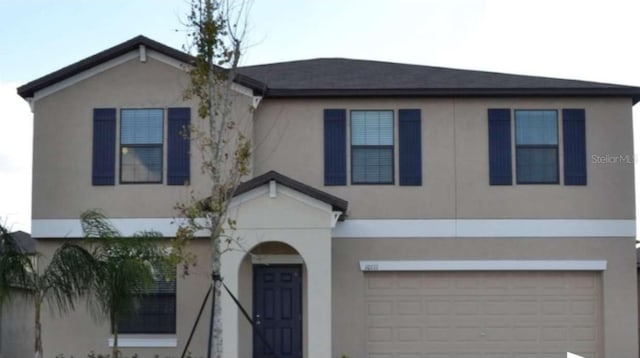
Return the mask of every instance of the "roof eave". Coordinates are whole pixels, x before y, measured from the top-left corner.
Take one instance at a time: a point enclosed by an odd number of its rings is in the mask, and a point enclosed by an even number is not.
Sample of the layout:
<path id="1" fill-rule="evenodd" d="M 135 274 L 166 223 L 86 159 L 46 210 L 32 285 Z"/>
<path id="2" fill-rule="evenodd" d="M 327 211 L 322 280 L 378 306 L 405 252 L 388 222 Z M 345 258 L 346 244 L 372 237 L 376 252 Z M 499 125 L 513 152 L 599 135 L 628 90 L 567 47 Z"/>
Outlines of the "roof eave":
<path id="1" fill-rule="evenodd" d="M 275 171 L 270 171 L 252 179 L 239 185 L 235 191 L 234 196 L 242 194 L 252 190 L 258 187 L 266 184 L 273 180 L 280 184 L 290 188 L 308 196 L 331 205 L 332 210 L 339 211 L 345 214 L 349 205 L 347 201 L 315 188 L 286 176 Z"/>
<path id="2" fill-rule="evenodd" d="M 189 65 L 196 59 L 192 55 L 175 49 L 141 35 L 127 41 L 79 61 L 56 71 L 39 78 L 17 88 L 17 92 L 23 99 L 33 98 L 36 92 L 78 74 L 90 69 L 100 64 L 118 57 L 135 50 L 142 46 Z M 266 85 L 258 81 L 244 75 L 238 74 L 234 81 L 239 84 L 247 87 L 261 95 L 265 91 Z"/>
<path id="3" fill-rule="evenodd" d="M 44 76 L 30 82 L 22 86 L 18 87 L 17 92 L 20 96 L 26 99 L 34 96 L 35 92 L 94 67 L 99 64 L 110 60 L 137 49 L 142 45 L 165 55 L 186 63 L 192 63 L 193 56 L 177 50 L 141 35 L 127 41 L 91 56 Z"/>
<path id="4" fill-rule="evenodd" d="M 464 88 L 453 88 L 431 89 L 426 88 L 408 89 L 312 89 L 289 89 L 269 88 L 265 94 L 265 98 L 294 98 L 327 97 L 440 97 L 627 97 L 631 98 L 634 104 L 640 101 L 640 88 L 630 87 L 626 88 L 621 88 L 506 88 L 476 88 L 472 89 Z"/>

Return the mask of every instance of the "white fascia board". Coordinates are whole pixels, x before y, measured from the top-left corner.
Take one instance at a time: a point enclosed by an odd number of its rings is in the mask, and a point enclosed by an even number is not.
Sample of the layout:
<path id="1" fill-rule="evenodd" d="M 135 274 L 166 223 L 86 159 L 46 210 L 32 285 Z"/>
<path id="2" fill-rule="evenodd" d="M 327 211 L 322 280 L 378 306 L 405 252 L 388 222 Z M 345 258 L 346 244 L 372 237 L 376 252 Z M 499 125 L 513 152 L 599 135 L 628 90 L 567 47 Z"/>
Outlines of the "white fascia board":
<path id="1" fill-rule="evenodd" d="M 73 85 L 79 82 L 94 76 L 131 60 L 137 59 L 139 55 L 139 51 L 137 49 L 132 51 L 88 69 L 68 78 L 49 86 L 35 92 L 32 101 L 36 102 L 40 99 Z"/>
<path id="2" fill-rule="evenodd" d="M 353 219 L 338 223 L 332 231 L 332 237 L 337 238 L 425 238 L 434 237 L 438 238 L 451 237 L 635 237 L 635 220 L 604 220 L 596 219 L 592 220 L 574 219 L 407 219 Z"/>
<path id="3" fill-rule="evenodd" d="M 178 60 L 172 57 L 163 54 L 154 50 L 148 49 L 146 51 L 146 56 L 154 59 L 158 61 L 166 64 L 180 70 L 185 71 L 191 67 L 186 63 Z"/>
<path id="4" fill-rule="evenodd" d="M 176 337 L 140 338 L 134 338 L 118 337 L 118 346 L 123 348 L 127 347 L 136 348 L 172 348 L 177 347 L 177 339 Z M 114 339 L 109 337 L 108 342 L 108 346 L 113 348 Z"/>
<path id="5" fill-rule="evenodd" d="M 607 260 L 431 260 L 409 261 L 400 260 L 398 261 L 370 261 L 364 260 L 359 262 L 361 271 L 603 271 L 607 269 Z"/>

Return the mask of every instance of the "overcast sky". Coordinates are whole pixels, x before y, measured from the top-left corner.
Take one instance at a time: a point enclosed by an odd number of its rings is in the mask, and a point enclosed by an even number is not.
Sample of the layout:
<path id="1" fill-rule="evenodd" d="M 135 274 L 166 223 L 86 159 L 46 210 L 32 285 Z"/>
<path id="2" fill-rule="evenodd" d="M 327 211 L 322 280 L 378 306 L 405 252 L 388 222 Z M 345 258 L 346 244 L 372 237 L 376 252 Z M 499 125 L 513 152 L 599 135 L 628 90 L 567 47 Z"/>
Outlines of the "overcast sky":
<path id="1" fill-rule="evenodd" d="M 246 65 L 320 57 L 345 57 L 587 80 L 640 86 L 640 25 L 637 20 L 640 9 L 639 0 L 576 1 L 568 0 L 440 1 L 418 0 L 254 0 L 250 18 L 249 47 L 242 63 Z M 32 116 L 28 106 L 15 92 L 16 87 L 138 35 L 142 34 L 179 50 L 186 39 L 181 22 L 187 10 L 186 0 L 84 0 L 24 0 L 20 1 L 0 0 L 0 222 L 15 230 L 30 231 Z M 634 118 L 640 118 L 639 104 L 634 110 Z M 637 145 L 634 153 L 640 153 Z"/>

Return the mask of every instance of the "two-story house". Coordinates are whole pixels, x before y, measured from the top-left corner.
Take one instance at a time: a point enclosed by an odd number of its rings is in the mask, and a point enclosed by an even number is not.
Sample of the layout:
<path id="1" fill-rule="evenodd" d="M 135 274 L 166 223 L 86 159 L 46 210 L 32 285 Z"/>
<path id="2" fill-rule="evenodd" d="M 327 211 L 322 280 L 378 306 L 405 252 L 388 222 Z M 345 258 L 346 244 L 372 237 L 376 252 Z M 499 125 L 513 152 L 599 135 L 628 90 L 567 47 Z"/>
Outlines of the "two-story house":
<path id="1" fill-rule="evenodd" d="M 241 68 L 235 85 L 237 118 L 251 125 L 253 152 L 252 177 L 237 190 L 232 209 L 245 250 L 226 253 L 223 259 L 224 281 L 249 311 L 280 357 L 396 357 L 565 357 L 568 351 L 587 357 L 636 357 L 638 351 L 632 115 L 632 107 L 640 98 L 640 88 L 599 83 L 337 58 L 296 61 Z M 197 119 L 194 102 L 184 102 L 182 93 L 189 81 L 184 69 L 192 58 L 187 54 L 140 36 L 19 87 L 18 93 L 30 103 L 34 116 L 32 234 L 45 256 L 67 238 L 81 237 L 79 214 L 89 208 L 102 208 L 124 234 L 152 228 L 169 237 L 175 235 L 175 203 L 188 200 L 190 190 L 206 192 L 207 181 L 179 129 Z M 124 325 L 119 340 L 125 354 L 179 356 L 209 285 L 209 242 L 204 238 L 190 243 L 200 259 L 194 273 L 143 298 L 142 314 Z M 105 353 L 112 342 L 109 324 L 95 322 L 81 308 L 66 317 L 45 319 L 43 340 L 46 353 L 81 356 L 92 350 Z M 226 292 L 223 296 L 224 357 L 271 357 Z M 207 324 L 201 322 L 190 349 L 198 357 L 205 353 Z"/>

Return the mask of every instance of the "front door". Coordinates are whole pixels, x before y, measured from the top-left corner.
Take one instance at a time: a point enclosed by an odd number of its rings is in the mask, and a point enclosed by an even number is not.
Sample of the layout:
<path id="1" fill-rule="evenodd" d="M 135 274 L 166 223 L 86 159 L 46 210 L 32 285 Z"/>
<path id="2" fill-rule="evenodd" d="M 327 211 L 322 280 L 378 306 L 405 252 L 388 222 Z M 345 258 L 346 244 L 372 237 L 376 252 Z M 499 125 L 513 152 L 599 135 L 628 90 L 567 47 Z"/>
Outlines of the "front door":
<path id="1" fill-rule="evenodd" d="M 301 280 L 302 274 L 300 265 L 253 265 L 253 314 L 256 330 L 260 331 L 269 344 L 265 345 L 258 332 L 253 332 L 253 358 L 302 358 L 302 289 Z M 269 345 L 274 351 L 269 351 Z"/>

